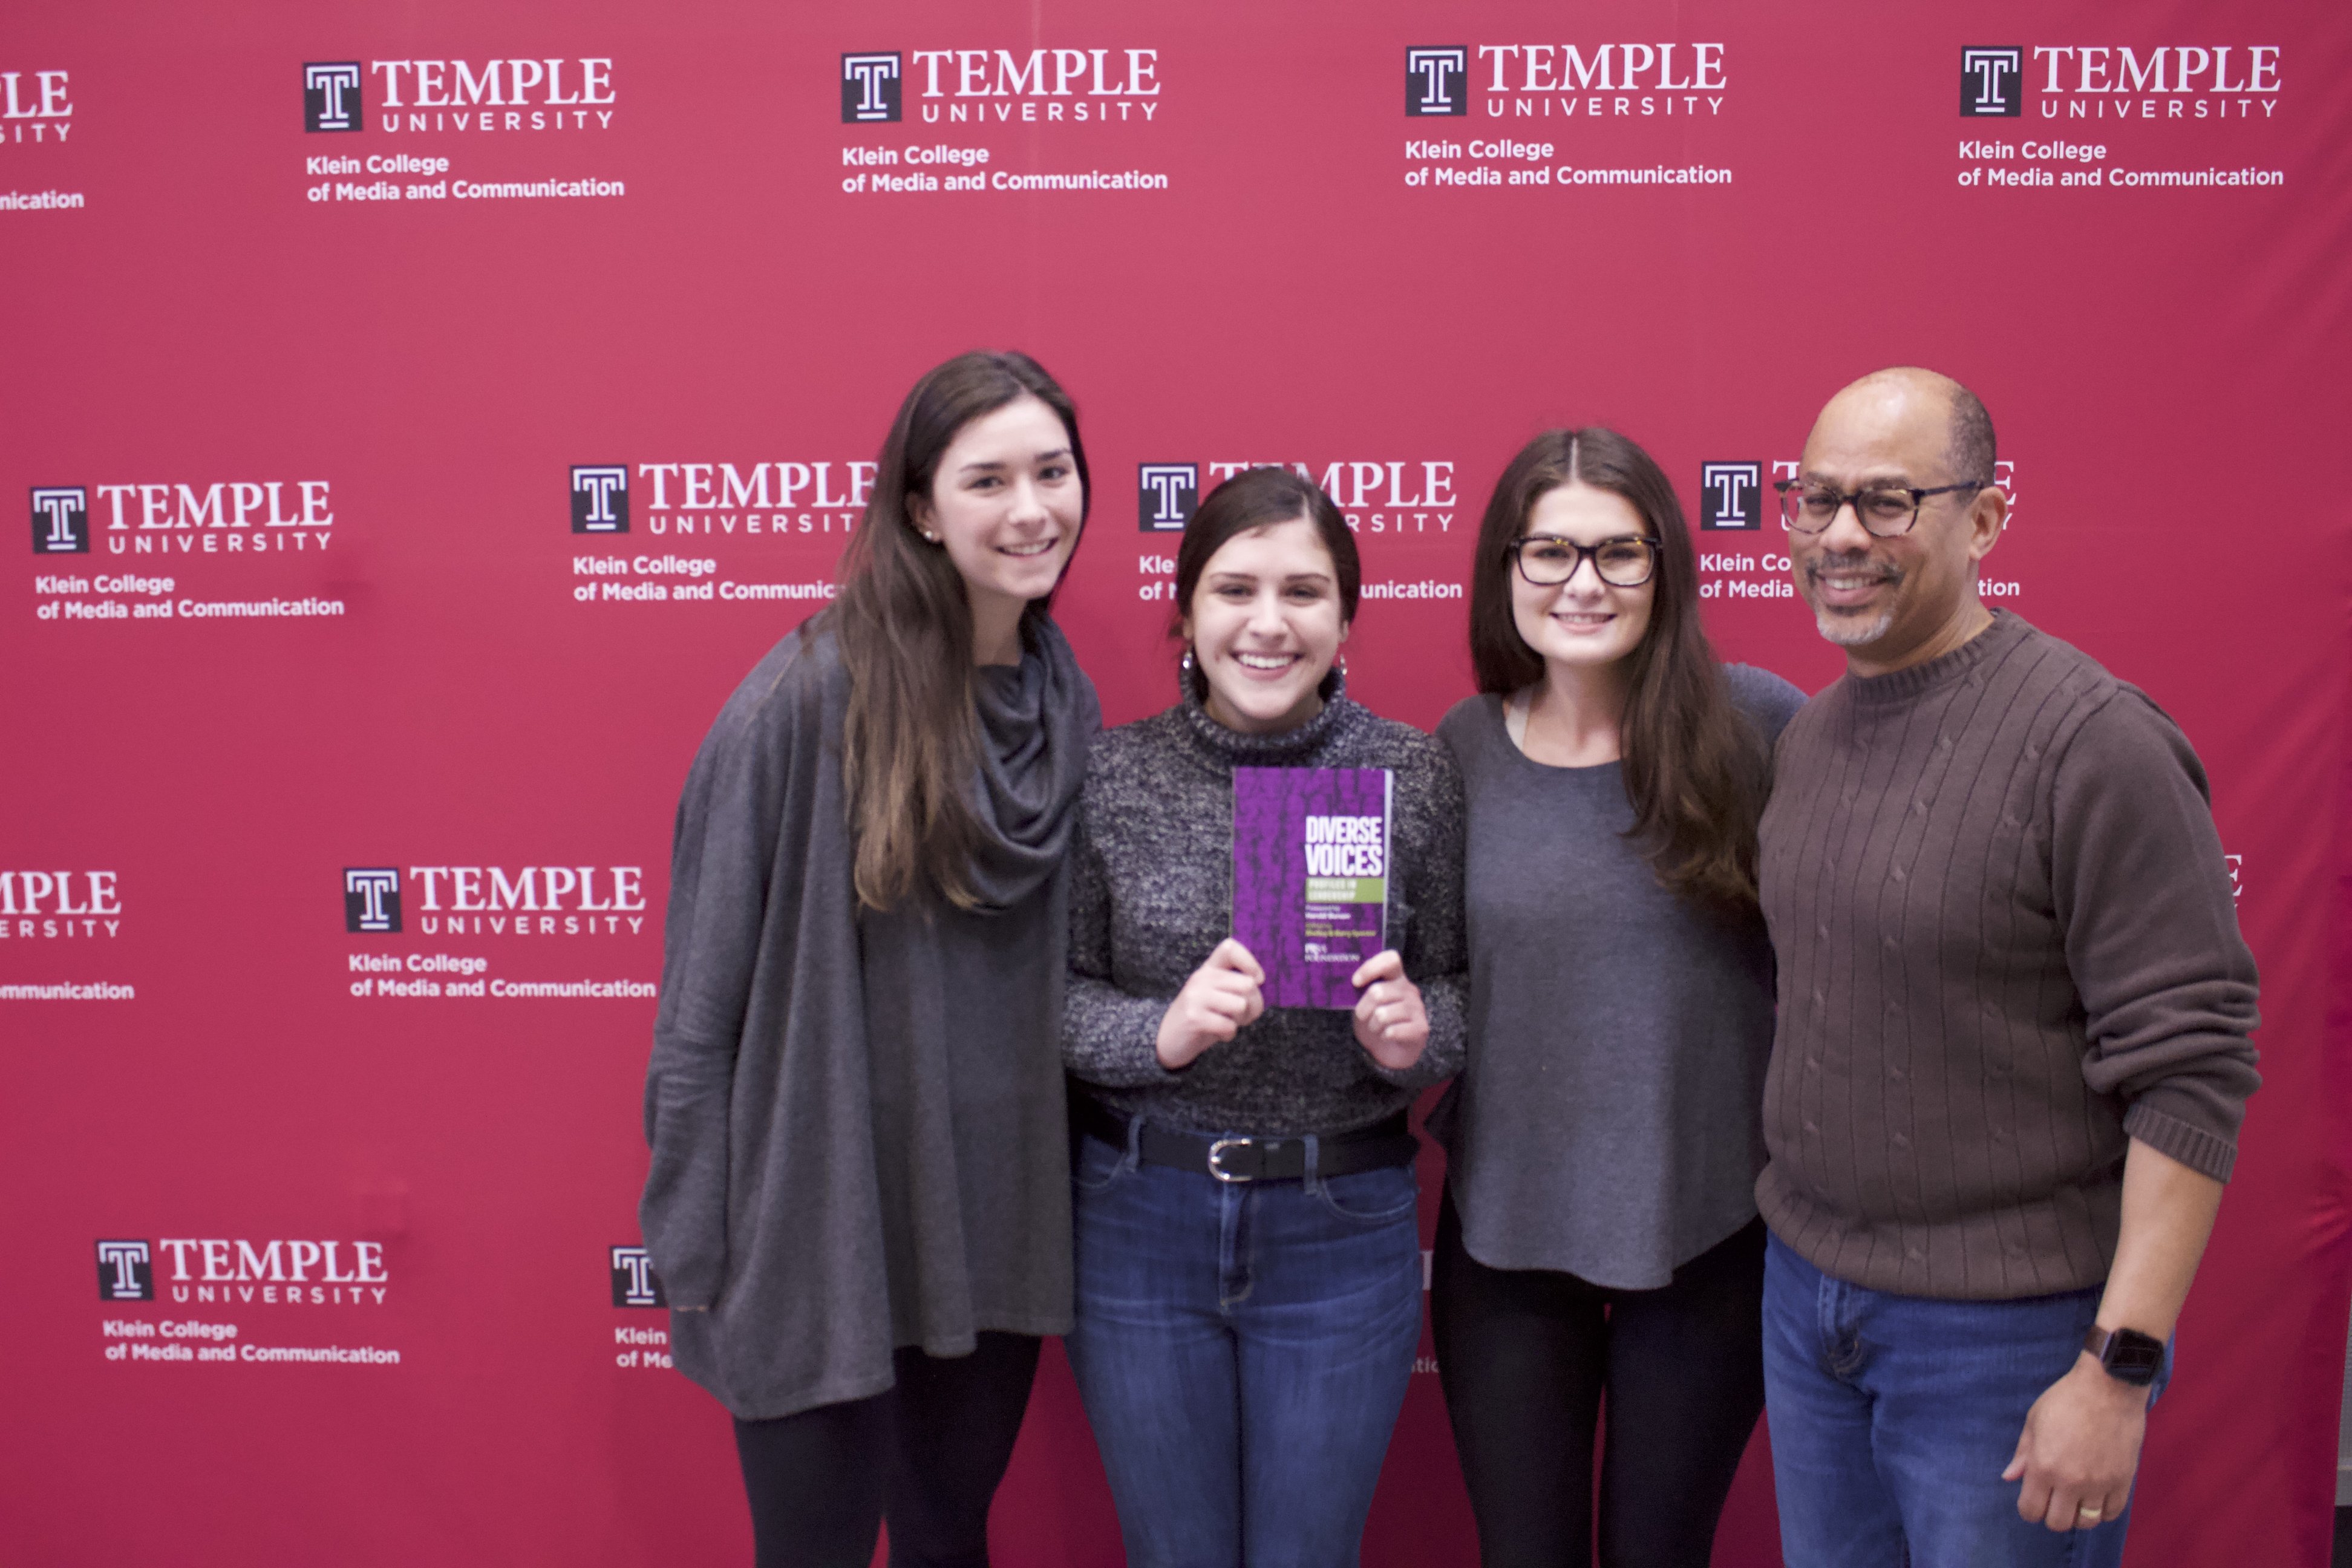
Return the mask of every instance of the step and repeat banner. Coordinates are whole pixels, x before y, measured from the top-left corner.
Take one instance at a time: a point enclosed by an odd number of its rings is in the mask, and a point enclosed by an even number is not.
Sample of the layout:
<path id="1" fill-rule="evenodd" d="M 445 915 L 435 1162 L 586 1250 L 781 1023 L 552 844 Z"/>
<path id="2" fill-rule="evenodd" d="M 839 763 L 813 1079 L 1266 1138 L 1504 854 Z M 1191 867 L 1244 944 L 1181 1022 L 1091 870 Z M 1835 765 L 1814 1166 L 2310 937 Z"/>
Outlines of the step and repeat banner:
<path id="1" fill-rule="evenodd" d="M 1866 3 L 882 4 L 861 6 L 311 4 L 266 3 L 25 7 L 0 24 L 0 492 L 17 510 L 0 687 L 0 1179 L 7 1194 L 5 1556 L 26 1564 L 747 1562 L 749 1535 L 724 1413 L 669 1367 L 662 1288 L 639 1245 L 640 1120 L 676 795 L 701 732 L 743 671 L 827 597 L 898 398 L 928 365 L 972 345 L 1033 352 L 1078 399 L 1097 488 L 1059 614 L 1116 723 L 1171 701 L 1173 547 L 1198 499 L 1242 466 L 1291 463 L 1327 488 L 1359 533 L 1366 573 L 1350 689 L 1377 710 L 1428 727 L 1469 689 L 1464 594 L 1475 521 L 1502 464 L 1541 427 L 1601 421 L 1648 445 L 1683 490 L 1717 647 L 1818 690 L 1841 667 L 1792 595 L 1771 494 L 1830 393 L 1875 366 L 1926 363 L 1977 388 L 1996 419 L 2011 519 L 1983 591 L 2150 691 L 2200 748 L 2263 979 L 2263 1089 L 2148 1441 L 2131 1556 L 2140 1565 L 2322 1561 L 2347 1303 L 2345 1089 L 2326 1058 L 2344 910 L 2335 855 L 2347 716 L 2345 343 L 2352 217 L 2352 16 L 2308 4 L 1979 5 L 1913 15 Z M 995 1518 L 1001 1562 L 1114 1563 L 1117 1526 L 1066 1365 L 1052 1352 Z M 1368 1563 L 1469 1564 L 1475 1550 L 1431 1360 L 1423 1359 L 1370 1528 Z M 1718 1563 L 1780 1561 L 1760 1439 L 1726 1516 Z"/>

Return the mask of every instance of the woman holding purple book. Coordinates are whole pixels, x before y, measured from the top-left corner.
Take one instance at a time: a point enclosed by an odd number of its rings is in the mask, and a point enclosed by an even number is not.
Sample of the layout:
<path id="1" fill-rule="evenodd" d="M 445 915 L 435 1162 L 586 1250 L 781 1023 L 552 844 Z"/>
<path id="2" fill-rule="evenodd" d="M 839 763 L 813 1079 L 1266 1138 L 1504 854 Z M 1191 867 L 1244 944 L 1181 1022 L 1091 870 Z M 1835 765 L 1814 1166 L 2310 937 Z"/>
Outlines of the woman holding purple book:
<path id="1" fill-rule="evenodd" d="M 1422 1271 L 1408 1105 L 1457 1068 L 1463 1047 L 1462 795 L 1456 770 L 1442 745 L 1411 726 L 1378 718 L 1348 698 L 1339 656 L 1357 608 L 1360 572 L 1351 531 L 1324 492 L 1290 470 L 1261 468 L 1235 476 L 1205 499 L 1177 551 L 1178 632 L 1187 643 L 1180 703 L 1096 742 L 1074 838 L 1070 975 L 1063 1038 L 1073 1093 L 1076 1324 L 1066 1342 L 1135 1568 L 1212 1563 L 1352 1564 L 1421 1334 Z M 1269 968 L 1294 955 L 1250 952 L 1234 932 L 1234 775 L 1236 768 L 1388 770 L 1385 950 L 1350 969 L 1353 1008 L 1268 1005 Z"/>

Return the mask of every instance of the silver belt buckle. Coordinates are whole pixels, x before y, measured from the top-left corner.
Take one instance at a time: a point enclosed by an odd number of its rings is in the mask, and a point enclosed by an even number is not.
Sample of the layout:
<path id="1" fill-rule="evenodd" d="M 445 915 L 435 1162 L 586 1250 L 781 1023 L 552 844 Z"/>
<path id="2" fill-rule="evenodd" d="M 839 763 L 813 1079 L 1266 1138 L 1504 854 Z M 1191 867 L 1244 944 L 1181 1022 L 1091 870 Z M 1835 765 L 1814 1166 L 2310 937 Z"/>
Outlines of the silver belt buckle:
<path id="1" fill-rule="evenodd" d="M 1246 1137 L 1221 1137 L 1213 1142 L 1207 1155 L 1208 1171 L 1217 1181 L 1231 1184 L 1246 1184 L 1255 1179 L 1250 1175 L 1229 1173 L 1221 1166 L 1221 1159 L 1226 1150 L 1233 1147 L 1247 1147 L 1254 1141 Z"/>

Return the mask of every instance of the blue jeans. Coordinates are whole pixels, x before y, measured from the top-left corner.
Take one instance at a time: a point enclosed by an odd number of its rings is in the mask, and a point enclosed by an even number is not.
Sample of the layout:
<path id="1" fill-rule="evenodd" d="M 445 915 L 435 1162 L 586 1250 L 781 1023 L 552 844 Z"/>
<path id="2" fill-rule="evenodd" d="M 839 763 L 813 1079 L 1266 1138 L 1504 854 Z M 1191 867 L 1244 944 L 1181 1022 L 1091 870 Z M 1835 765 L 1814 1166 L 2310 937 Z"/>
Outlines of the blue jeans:
<path id="1" fill-rule="evenodd" d="M 1224 1184 L 1203 1173 L 1140 1163 L 1131 1152 L 1082 1136 L 1073 1154 L 1077 1322 L 1066 1344 L 1110 1484 L 1131 1568 L 1352 1568 L 1386 1449 L 1409 1383 L 1421 1330 L 1423 1294 L 1414 1173 L 1405 1165 L 1330 1178 Z"/>
<path id="2" fill-rule="evenodd" d="M 2099 1288 L 2012 1300 L 1944 1300 L 1874 1291 L 1824 1274 L 1774 1236 L 1768 1243 L 1763 1321 L 1768 1416 L 1785 1563 L 1789 1568 L 2113 1568 L 2121 1562 L 2129 1509 L 2095 1528 L 2057 1533 L 2017 1513 L 2021 1483 L 2001 1481 L 2032 1403 L 2073 1367 L 2097 1312 Z M 2159 1393 L 2172 1368 L 2169 1348 L 2153 1390 Z"/>

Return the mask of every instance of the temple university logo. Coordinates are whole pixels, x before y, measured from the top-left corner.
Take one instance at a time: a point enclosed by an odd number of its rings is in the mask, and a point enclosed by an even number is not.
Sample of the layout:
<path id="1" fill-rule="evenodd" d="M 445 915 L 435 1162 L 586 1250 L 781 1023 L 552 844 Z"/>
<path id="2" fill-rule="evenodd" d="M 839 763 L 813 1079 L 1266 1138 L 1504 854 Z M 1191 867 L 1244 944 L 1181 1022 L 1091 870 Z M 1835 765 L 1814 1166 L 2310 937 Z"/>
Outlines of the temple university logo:
<path id="1" fill-rule="evenodd" d="M 69 100 L 69 72 L 60 69 L 30 70 L 0 70 L 0 143 L 66 142 L 73 127 L 74 106 Z"/>
<path id="2" fill-rule="evenodd" d="M 392 868 L 361 868 L 343 870 L 343 896 L 347 931 L 353 933 L 400 933 L 403 930 L 399 871 Z"/>
<path id="3" fill-rule="evenodd" d="M 86 487 L 35 487 L 30 491 L 34 553 L 38 554 L 89 553 L 90 547 Z"/>
<path id="4" fill-rule="evenodd" d="M 1759 530 L 1762 525 L 1762 465 L 1759 461 L 1728 462 L 1703 462 L 1700 492 L 1700 526 L 1702 530 Z"/>
<path id="5" fill-rule="evenodd" d="M 2022 110 L 2022 47 L 1968 47 L 1963 49 L 1960 110 L 1962 117 L 2020 117 Z"/>
<path id="6" fill-rule="evenodd" d="M 641 1246 L 614 1245 L 609 1247 L 612 1303 L 615 1308 L 665 1308 L 667 1304 L 663 1284 L 653 1268 L 648 1249 Z"/>
<path id="7" fill-rule="evenodd" d="M 150 1301 L 155 1300 L 151 1246 L 146 1240 L 100 1239 L 96 1243 L 99 1296 L 102 1301 Z"/>
<path id="8" fill-rule="evenodd" d="M 1197 510 L 1199 484 L 1197 463 L 1144 463 L 1139 465 L 1139 521 L 1141 531 L 1181 531 Z"/>
<path id="9" fill-rule="evenodd" d="M 845 53 L 842 56 L 841 117 L 844 123 L 900 122 L 902 116 L 901 55 L 896 52 Z"/>
<path id="10" fill-rule="evenodd" d="M 1406 114 L 1410 117 L 1467 115 L 1467 47 L 1413 47 L 1407 49 Z"/>
<path id="11" fill-rule="evenodd" d="M 360 132 L 364 110 L 362 92 L 362 71 L 357 62 L 306 63 L 304 67 L 304 128 L 307 132 Z"/>
<path id="12" fill-rule="evenodd" d="M 625 533 L 629 531 L 628 479 L 626 465 L 574 466 L 571 469 L 571 512 L 572 533 Z"/>

